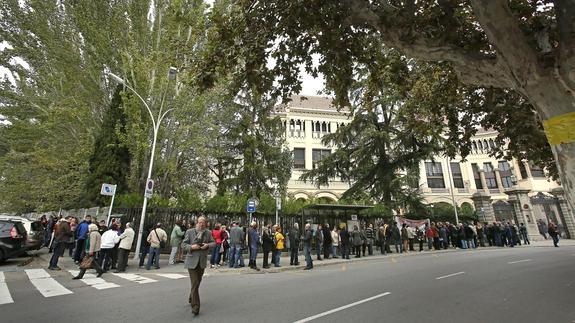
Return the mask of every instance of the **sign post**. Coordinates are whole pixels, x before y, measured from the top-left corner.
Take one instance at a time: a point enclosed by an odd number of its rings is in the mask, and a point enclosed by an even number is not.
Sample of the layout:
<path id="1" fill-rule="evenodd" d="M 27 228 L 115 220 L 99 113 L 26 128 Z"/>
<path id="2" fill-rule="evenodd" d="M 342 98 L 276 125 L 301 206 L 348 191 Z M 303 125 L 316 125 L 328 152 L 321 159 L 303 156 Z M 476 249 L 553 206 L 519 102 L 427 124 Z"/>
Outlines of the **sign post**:
<path id="1" fill-rule="evenodd" d="M 279 224 L 279 218 L 278 211 L 281 210 L 281 198 L 278 191 L 276 189 L 275 196 L 276 203 L 275 218 L 275 224 Z"/>
<path id="2" fill-rule="evenodd" d="M 252 220 L 253 213 L 257 212 L 256 211 L 256 200 L 254 199 L 249 199 L 247 203 L 247 213 L 249 213 L 249 225 L 251 224 Z"/>
<path id="3" fill-rule="evenodd" d="M 104 183 L 101 188 L 101 192 L 100 193 L 101 195 L 112 196 L 111 202 L 108 213 L 107 221 L 107 225 L 109 225 L 112 212 L 117 185 Z"/>

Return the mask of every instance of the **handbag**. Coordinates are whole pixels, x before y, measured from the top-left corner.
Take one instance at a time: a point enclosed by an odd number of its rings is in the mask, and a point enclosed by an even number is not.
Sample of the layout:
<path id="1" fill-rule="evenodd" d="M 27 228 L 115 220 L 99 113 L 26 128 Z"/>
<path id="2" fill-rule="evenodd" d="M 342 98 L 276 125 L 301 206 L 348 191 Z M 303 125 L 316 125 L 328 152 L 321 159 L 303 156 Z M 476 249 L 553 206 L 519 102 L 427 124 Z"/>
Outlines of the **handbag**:
<path id="1" fill-rule="evenodd" d="M 79 266 L 80 269 L 90 269 L 92 266 L 93 260 L 94 262 L 94 257 L 92 256 L 85 256 L 82 260 Z"/>
<path id="2" fill-rule="evenodd" d="M 154 232 L 160 242 L 160 249 L 164 249 L 166 246 L 166 242 L 160 239 L 157 233 L 156 229 L 154 229 Z"/>

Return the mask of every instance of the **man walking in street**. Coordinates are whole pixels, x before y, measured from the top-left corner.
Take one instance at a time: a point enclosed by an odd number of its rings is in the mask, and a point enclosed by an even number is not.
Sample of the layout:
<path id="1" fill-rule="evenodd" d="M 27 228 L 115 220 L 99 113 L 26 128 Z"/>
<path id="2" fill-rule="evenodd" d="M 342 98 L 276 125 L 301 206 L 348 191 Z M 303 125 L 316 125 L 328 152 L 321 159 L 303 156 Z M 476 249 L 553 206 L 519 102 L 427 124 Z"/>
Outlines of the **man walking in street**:
<path id="1" fill-rule="evenodd" d="M 157 270 L 160 268 L 159 261 L 161 248 L 163 244 L 167 241 L 167 234 L 161 227 L 162 223 L 157 223 L 155 227 L 149 234 L 147 240 L 150 244 L 150 252 L 148 260 L 146 267 L 146 270 L 150 270 L 153 263 Z"/>
<path id="2" fill-rule="evenodd" d="M 295 266 L 299 265 L 299 261 L 298 256 L 300 239 L 299 226 L 297 222 L 293 224 L 293 226 L 289 233 L 290 247 L 290 265 L 295 265 Z"/>
<path id="3" fill-rule="evenodd" d="M 109 271 L 112 266 L 112 253 L 115 246 L 120 240 L 117 229 L 115 224 L 111 224 L 109 229 L 102 234 L 101 237 L 100 263 L 105 272 Z"/>
<path id="4" fill-rule="evenodd" d="M 551 237 L 553 241 L 554 247 L 560 247 L 558 246 L 559 238 L 559 233 L 557 229 L 557 227 L 553 222 L 549 222 L 548 229 L 548 233 L 550 237 Z"/>
<path id="5" fill-rule="evenodd" d="M 48 269 L 53 270 L 61 270 L 58 264 L 59 257 L 63 256 L 66 246 L 72 234 L 69 223 L 68 223 L 67 219 L 61 218 L 55 226 L 54 241 L 55 246 L 53 252 L 49 265 Z"/>
<path id="6" fill-rule="evenodd" d="M 170 236 L 170 240 L 171 250 L 169 259 L 168 264 L 171 265 L 175 265 L 176 261 L 176 256 L 178 252 L 178 249 L 181 248 L 181 243 L 183 239 L 184 234 L 185 234 L 181 227 L 182 223 L 182 219 L 178 219 L 175 224 Z"/>
<path id="7" fill-rule="evenodd" d="M 187 231 L 183 240 L 182 247 L 187 253 L 184 268 L 188 269 L 189 277 L 190 275 L 191 288 L 189 298 L 189 302 L 191 305 L 193 314 L 198 316 L 200 309 L 200 305 L 199 288 L 207 263 L 208 256 L 210 249 L 215 247 L 215 242 L 210 232 L 206 228 L 206 219 L 200 216 L 197 220 L 196 227 Z"/>
<path id="8" fill-rule="evenodd" d="M 538 219 L 537 222 L 538 229 L 540 234 L 547 240 L 548 227 L 546 223 L 541 219 Z"/>
<path id="9" fill-rule="evenodd" d="M 257 224 L 256 222 L 252 222 L 249 229 L 248 230 L 248 235 L 249 257 L 249 268 L 259 271 L 260 270 L 257 266 L 256 261 L 258 248 L 260 237 L 258 232 L 257 231 Z"/>
<path id="10" fill-rule="evenodd" d="M 306 264 L 305 270 L 309 270 L 313 268 L 313 261 L 311 255 L 311 251 L 313 235 L 311 229 L 310 223 L 306 223 L 305 226 L 305 230 L 303 236 L 304 249 L 304 253 Z"/>
<path id="11" fill-rule="evenodd" d="M 77 265 L 83 257 L 85 246 L 85 241 L 88 235 L 89 230 L 89 226 L 91 223 L 91 216 L 87 215 L 84 219 L 79 225 L 76 230 L 77 236 L 76 247 L 74 255 L 74 260 Z"/>
<path id="12" fill-rule="evenodd" d="M 129 221 L 128 223 L 126 223 L 124 232 L 120 236 L 120 244 L 118 250 L 118 263 L 116 273 L 125 272 L 127 265 L 129 255 L 134 239 L 135 233 L 131 226 L 132 225 Z"/>

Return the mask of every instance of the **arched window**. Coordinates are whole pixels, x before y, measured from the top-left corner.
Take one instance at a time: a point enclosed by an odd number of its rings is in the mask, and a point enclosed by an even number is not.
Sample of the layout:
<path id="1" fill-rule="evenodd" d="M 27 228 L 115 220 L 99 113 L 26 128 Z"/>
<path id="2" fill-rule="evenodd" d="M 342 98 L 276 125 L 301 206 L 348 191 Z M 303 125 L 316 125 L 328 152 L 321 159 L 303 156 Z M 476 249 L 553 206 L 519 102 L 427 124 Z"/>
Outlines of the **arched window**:
<path id="1" fill-rule="evenodd" d="M 483 145 L 481 140 L 479 140 L 478 143 L 478 147 L 481 152 L 483 151 Z"/>
<path id="2" fill-rule="evenodd" d="M 327 132 L 327 126 L 326 122 L 323 122 L 321 126 L 321 131 L 323 132 Z"/>
<path id="3" fill-rule="evenodd" d="M 290 121 L 290 130 L 294 130 L 295 128 L 295 122 L 292 118 Z"/>
<path id="4" fill-rule="evenodd" d="M 473 153 L 477 154 L 477 152 L 478 148 L 477 143 L 476 141 L 472 141 L 472 147 Z"/>
<path id="5" fill-rule="evenodd" d="M 489 145 L 490 149 L 494 149 L 496 148 L 495 143 L 493 139 L 489 139 Z"/>

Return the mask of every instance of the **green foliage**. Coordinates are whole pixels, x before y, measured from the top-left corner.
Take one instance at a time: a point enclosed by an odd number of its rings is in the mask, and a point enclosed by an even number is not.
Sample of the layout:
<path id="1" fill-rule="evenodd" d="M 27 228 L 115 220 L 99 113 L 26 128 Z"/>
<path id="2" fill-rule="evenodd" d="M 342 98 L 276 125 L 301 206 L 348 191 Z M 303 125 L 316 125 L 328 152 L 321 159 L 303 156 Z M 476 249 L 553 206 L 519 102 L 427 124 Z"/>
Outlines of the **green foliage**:
<path id="1" fill-rule="evenodd" d="M 351 91 L 352 104 L 350 108 L 353 118 L 350 124 L 339 128 L 335 133 L 324 136 L 323 143 L 330 146 L 336 146 L 337 150 L 321 161 L 315 169 L 307 171 L 301 176 L 302 180 L 311 180 L 318 185 L 327 185 L 335 176 L 350 182 L 350 187 L 341 198 L 356 200 L 368 198 L 397 209 L 402 206 L 399 202 L 407 202 L 416 198 L 420 191 L 411 187 L 417 180 L 419 163 L 440 150 L 441 140 L 429 135 L 429 129 L 412 128 L 408 126 L 407 115 L 403 108 L 416 84 L 418 73 L 410 68 L 409 61 L 395 51 L 381 52 L 374 53 L 370 62 L 356 66 L 357 81 L 352 81 Z M 389 72 L 380 70 L 379 66 L 392 66 Z"/>
<path id="2" fill-rule="evenodd" d="M 375 204 L 373 208 L 362 210 L 360 213 L 360 215 L 368 217 L 372 217 L 383 218 L 387 220 L 390 220 L 393 216 L 393 210 L 389 207 L 383 204 Z"/>
<path id="3" fill-rule="evenodd" d="M 118 134 L 125 135 L 126 119 L 122 108 L 121 87 L 117 87 L 108 110 L 105 114 L 103 122 L 95 141 L 94 146 L 94 150 L 89 160 L 89 172 L 86 185 L 86 205 L 105 205 L 108 198 L 100 195 L 100 188 L 102 183 L 117 184 L 116 194 L 122 194 L 128 191 L 128 181 L 130 162 L 131 157 L 127 148 L 121 144 Z"/>
<path id="4" fill-rule="evenodd" d="M 432 222 L 447 221 L 451 223 L 455 223 L 455 215 L 453 206 L 454 205 L 442 202 L 434 204 L 428 208 L 428 216 Z M 460 222 L 470 222 L 478 220 L 478 217 L 475 211 L 469 205 L 465 204 L 464 208 L 458 207 L 458 216 Z"/>

